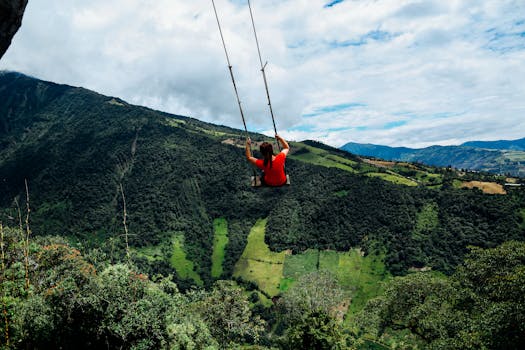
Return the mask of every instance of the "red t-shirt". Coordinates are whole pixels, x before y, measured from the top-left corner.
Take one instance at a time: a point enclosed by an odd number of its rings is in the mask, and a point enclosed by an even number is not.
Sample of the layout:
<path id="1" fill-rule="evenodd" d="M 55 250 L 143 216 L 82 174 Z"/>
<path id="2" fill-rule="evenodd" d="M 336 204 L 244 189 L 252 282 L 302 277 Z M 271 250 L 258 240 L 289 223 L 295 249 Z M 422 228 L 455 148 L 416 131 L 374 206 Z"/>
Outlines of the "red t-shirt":
<path id="1" fill-rule="evenodd" d="M 287 179 L 284 170 L 284 166 L 286 157 L 286 153 L 280 152 L 275 158 L 272 163 L 272 167 L 271 169 L 269 161 L 266 167 L 264 165 L 264 160 L 258 158 L 255 165 L 260 169 L 264 171 L 264 180 L 267 185 L 272 186 L 280 186 L 286 183 Z"/>

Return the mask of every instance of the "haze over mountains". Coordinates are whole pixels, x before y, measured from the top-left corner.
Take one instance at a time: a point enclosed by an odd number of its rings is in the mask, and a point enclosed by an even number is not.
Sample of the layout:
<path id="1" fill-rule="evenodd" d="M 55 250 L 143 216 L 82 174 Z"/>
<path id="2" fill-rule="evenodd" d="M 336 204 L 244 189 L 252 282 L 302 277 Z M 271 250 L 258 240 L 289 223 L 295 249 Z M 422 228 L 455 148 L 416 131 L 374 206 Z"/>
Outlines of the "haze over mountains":
<path id="1" fill-rule="evenodd" d="M 489 172 L 499 174 L 508 174 L 514 176 L 525 176 L 525 138 L 521 139 L 509 141 L 505 140 L 495 141 L 470 141 L 458 146 L 432 146 L 420 149 L 416 149 L 403 147 L 393 147 L 370 144 L 363 144 L 350 142 L 340 147 L 342 149 L 358 155 L 398 161 L 419 162 L 430 165 L 440 166 L 444 167 L 451 166 L 458 169 L 464 169 Z"/>

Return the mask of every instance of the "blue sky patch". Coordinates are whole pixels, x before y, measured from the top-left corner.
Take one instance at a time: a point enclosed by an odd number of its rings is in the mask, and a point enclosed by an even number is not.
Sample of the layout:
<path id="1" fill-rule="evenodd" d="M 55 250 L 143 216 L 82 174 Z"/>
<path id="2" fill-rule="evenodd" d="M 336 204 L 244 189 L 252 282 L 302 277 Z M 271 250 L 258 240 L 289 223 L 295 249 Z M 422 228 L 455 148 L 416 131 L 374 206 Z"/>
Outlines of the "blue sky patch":
<path id="1" fill-rule="evenodd" d="M 402 121 L 403 120 L 399 121 L 395 121 L 384 124 L 383 129 L 389 130 L 390 129 L 394 129 L 394 128 L 402 126 L 407 124 L 407 121 Z"/>
<path id="2" fill-rule="evenodd" d="M 303 117 L 312 117 L 330 113 L 338 112 L 346 110 L 358 108 L 367 106 L 366 105 L 366 104 L 354 102 L 352 103 L 345 103 L 334 105 L 319 107 L 315 108 L 312 113 L 304 114 Z"/>
<path id="3" fill-rule="evenodd" d="M 381 42 L 387 42 L 400 35 L 399 34 L 378 30 L 373 30 L 363 35 L 357 40 L 336 41 L 332 41 L 328 43 L 329 47 L 333 48 L 337 48 L 353 46 L 359 46 L 363 45 L 368 44 L 370 40 Z"/>
<path id="4" fill-rule="evenodd" d="M 344 2 L 344 0 L 334 0 L 332 1 L 331 1 L 323 6 L 325 8 L 329 8 L 334 6 L 340 3 Z"/>
<path id="5" fill-rule="evenodd" d="M 525 20 L 520 20 L 513 23 L 513 28 L 505 30 L 506 29 L 489 28 L 491 29 L 484 31 L 489 34 L 488 38 L 488 42 L 483 46 L 486 49 L 496 53 L 505 54 L 510 52 L 514 52 L 518 51 L 525 50 L 525 44 L 522 39 L 525 38 L 525 31 L 521 28 L 515 28 L 520 27 L 525 24 Z"/>
<path id="6" fill-rule="evenodd" d="M 354 127 L 337 127 L 335 128 L 330 128 L 326 129 L 326 131 L 331 132 L 347 131 L 348 130 L 354 129 Z"/>
<path id="7" fill-rule="evenodd" d="M 291 128 L 286 129 L 290 131 L 311 132 L 315 130 L 315 128 L 313 125 L 309 124 L 300 124 L 302 125 L 295 126 Z"/>

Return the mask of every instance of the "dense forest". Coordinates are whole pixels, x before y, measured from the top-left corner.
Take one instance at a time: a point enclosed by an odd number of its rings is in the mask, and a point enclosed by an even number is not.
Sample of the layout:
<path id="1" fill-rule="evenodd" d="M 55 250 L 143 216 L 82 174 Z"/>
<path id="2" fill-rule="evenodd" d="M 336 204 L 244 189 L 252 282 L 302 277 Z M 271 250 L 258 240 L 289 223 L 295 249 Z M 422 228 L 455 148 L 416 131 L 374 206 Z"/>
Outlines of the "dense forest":
<path id="1" fill-rule="evenodd" d="M 0 76 L 0 213 L 2 233 L 2 283 L 5 338 L 13 348 L 99 347 L 199 349 L 244 346 L 329 349 L 343 348 L 380 349 L 405 343 L 407 348 L 446 348 L 452 341 L 459 348 L 502 348 L 506 338 L 514 349 L 523 343 L 523 304 L 517 291 L 523 288 L 523 241 L 525 237 L 525 193 L 521 179 L 512 179 L 516 186 L 503 189 L 504 177 L 410 164 L 380 165 L 314 141 L 294 142 L 286 167 L 293 185 L 281 188 L 251 188 L 249 182 L 252 170 L 243 157 L 243 134 L 238 130 L 140 107 L 84 89 L 46 82 L 15 73 L 3 72 Z M 272 296 L 256 282 L 232 276 L 247 246 L 249 234 L 264 219 L 263 243 L 273 252 L 285 252 L 293 257 L 318 251 L 316 271 L 298 275 L 291 286 Z M 378 256 L 385 267 L 384 293 L 369 294 L 369 305 L 346 316 L 333 313 L 351 299 L 336 277 L 319 267 L 320 252 L 346 252 L 356 248 L 365 256 Z M 218 219 L 228 236 L 219 270 L 212 268 Z M 477 188 L 464 188 L 464 182 L 489 182 L 502 188 L 501 194 L 488 194 Z M 489 289 L 499 290 L 504 276 L 506 292 L 499 295 Z M 500 255 L 497 266 L 483 259 Z M 251 134 L 253 141 L 268 140 L 264 135 Z M 184 256 L 173 254 L 174 247 L 184 252 Z M 177 259 L 187 265 L 183 274 Z M 497 327 L 486 322 L 492 316 Z M 514 323 L 497 322 L 498 317 Z M 488 289 L 478 289 L 482 282 Z M 432 270 L 423 274 L 411 272 Z"/>

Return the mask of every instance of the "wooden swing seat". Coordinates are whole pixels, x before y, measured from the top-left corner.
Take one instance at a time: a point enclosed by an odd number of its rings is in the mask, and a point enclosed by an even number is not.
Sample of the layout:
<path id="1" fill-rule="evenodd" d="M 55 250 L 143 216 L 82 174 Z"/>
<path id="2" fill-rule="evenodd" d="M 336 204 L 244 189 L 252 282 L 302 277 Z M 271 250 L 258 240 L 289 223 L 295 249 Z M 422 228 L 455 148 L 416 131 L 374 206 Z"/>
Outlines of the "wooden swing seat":
<path id="1" fill-rule="evenodd" d="M 271 186 L 263 185 L 261 180 L 261 176 L 257 175 L 258 176 L 251 176 L 250 181 L 252 187 L 278 187 L 276 186 Z M 290 177 L 287 173 L 286 178 L 287 180 L 285 184 L 284 184 L 281 186 L 289 185 L 291 184 L 290 179 Z"/>

